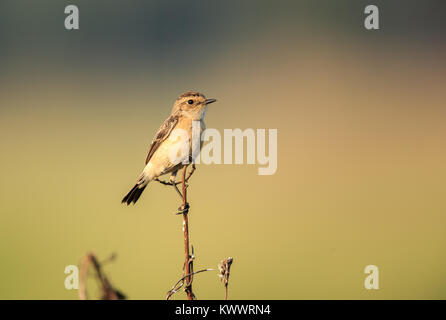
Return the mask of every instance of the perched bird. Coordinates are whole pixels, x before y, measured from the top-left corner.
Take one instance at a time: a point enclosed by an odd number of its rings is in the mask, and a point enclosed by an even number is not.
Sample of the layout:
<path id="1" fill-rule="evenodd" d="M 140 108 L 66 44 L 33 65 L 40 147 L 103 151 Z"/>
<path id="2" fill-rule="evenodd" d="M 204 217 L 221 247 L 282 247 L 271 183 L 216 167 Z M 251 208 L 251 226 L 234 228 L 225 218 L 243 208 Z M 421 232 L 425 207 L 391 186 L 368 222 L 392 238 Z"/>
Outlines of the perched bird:
<path id="1" fill-rule="evenodd" d="M 200 93 L 192 91 L 188 91 L 179 96 L 174 103 L 170 116 L 164 122 L 159 129 L 151 143 L 146 160 L 146 165 L 134 186 L 123 199 L 122 202 L 128 205 L 137 201 L 149 182 L 164 174 L 171 173 L 170 181 L 174 181 L 177 172 L 182 166 L 182 158 L 172 163 L 171 156 L 172 149 L 179 149 L 178 143 L 187 143 L 190 145 L 181 147 L 186 147 L 189 152 L 189 157 L 192 157 L 192 125 L 193 121 L 200 121 L 200 134 L 205 129 L 204 118 L 208 104 L 215 102 L 217 99 L 206 99 L 204 95 Z M 169 139 L 171 135 L 177 129 L 182 129 L 188 136 L 188 141 L 173 139 Z"/>

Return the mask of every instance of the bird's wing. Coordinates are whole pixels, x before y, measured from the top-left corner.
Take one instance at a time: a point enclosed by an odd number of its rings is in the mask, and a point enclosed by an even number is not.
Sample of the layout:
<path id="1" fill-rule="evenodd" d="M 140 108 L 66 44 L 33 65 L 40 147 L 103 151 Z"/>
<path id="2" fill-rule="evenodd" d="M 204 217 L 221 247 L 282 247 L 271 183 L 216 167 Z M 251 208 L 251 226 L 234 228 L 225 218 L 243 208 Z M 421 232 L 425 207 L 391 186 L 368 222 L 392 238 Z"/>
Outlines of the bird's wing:
<path id="1" fill-rule="evenodd" d="M 161 144 L 170 134 L 178 122 L 178 115 L 176 114 L 171 114 L 164 122 L 159 129 L 151 143 L 146 160 L 145 164 L 147 164 L 148 163 L 155 152 Z"/>

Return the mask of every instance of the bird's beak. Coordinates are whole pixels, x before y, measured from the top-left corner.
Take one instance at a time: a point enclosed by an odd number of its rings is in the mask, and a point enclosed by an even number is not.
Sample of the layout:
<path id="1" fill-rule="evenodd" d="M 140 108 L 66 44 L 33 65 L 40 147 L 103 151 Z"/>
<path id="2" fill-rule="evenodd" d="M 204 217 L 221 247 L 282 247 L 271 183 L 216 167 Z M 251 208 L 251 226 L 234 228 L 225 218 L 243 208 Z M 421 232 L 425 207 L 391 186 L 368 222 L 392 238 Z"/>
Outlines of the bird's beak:
<path id="1" fill-rule="evenodd" d="M 216 99 L 206 99 L 205 103 L 206 105 L 217 101 Z"/>

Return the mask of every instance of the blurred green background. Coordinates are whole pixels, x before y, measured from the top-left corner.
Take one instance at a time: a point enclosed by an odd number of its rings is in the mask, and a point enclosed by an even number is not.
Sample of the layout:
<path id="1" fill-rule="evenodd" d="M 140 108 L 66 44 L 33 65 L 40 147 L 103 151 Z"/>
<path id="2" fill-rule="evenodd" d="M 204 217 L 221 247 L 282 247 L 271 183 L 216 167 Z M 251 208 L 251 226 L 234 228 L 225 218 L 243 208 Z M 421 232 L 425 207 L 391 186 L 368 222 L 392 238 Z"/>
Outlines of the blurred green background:
<path id="1" fill-rule="evenodd" d="M 0 151 L 0 299 L 77 299 L 77 292 L 64 289 L 65 266 L 79 263 L 86 252 L 94 251 L 101 260 L 115 252 L 118 259 L 103 266 L 112 283 L 131 299 L 162 299 L 181 274 L 183 258 L 182 218 L 173 214 L 180 203 L 172 189 L 152 183 L 134 208 L 119 204 L 142 169 L 149 143 L 179 94 L 192 88 L 218 100 L 206 114 L 208 128 L 278 128 L 278 170 L 274 176 L 257 176 L 257 165 L 199 165 L 189 188 L 191 241 L 196 254 L 195 270 L 212 267 L 228 256 L 234 257 L 229 294 L 232 299 L 446 299 L 446 200 L 444 184 L 446 177 L 445 5 L 444 1 L 373 1 L 380 9 L 380 31 L 367 31 L 363 28 L 365 1 L 44 1 L 2 0 L 0 7 Z M 197 275 L 193 287 L 198 299 L 221 299 L 225 293 L 215 271 Z M 64 7 L 69 4 L 77 4 L 80 11 L 80 31 L 64 30 Z M 380 271 L 380 290 L 364 290 L 365 265 L 376 264 Z"/>

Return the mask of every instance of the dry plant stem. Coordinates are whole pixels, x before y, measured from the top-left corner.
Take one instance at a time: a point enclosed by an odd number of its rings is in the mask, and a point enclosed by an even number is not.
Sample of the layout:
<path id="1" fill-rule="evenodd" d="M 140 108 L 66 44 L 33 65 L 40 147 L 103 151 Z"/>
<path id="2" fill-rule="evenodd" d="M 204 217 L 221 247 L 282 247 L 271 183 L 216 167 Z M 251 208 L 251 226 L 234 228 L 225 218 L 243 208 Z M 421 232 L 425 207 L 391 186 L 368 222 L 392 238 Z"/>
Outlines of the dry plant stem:
<path id="1" fill-rule="evenodd" d="M 80 301 L 81 300 L 87 300 L 86 284 L 86 280 L 88 272 L 88 268 L 90 263 L 90 255 L 92 254 L 87 254 L 82 260 L 80 268 L 80 275 L 79 288 L 78 292 Z"/>
<path id="2" fill-rule="evenodd" d="M 84 258 L 81 265 L 80 276 L 79 292 L 79 296 L 80 300 L 87 300 L 86 283 L 88 272 L 90 263 L 95 269 L 97 278 L 101 285 L 102 299 L 105 300 L 116 300 L 120 299 L 117 293 L 110 283 L 107 277 L 102 273 L 101 265 L 98 261 L 94 254 L 88 253 Z"/>
<path id="3" fill-rule="evenodd" d="M 184 238 L 185 260 L 185 266 L 186 282 L 185 291 L 187 295 L 188 300 L 194 300 L 194 295 L 192 291 L 192 283 L 193 263 L 190 256 L 189 233 L 188 211 L 187 197 L 186 178 L 186 174 L 187 166 L 185 165 L 182 172 L 182 186 L 183 204 L 182 209 L 184 210 L 182 216 L 183 214 L 183 228 Z"/>
<path id="4" fill-rule="evenodd" d="M 185 278 L 189 276 L 190 276 L 207 271 L 213 271 L 213 269 L 204 269 L 191 273 L 193 274 L 187 274 L 185 275 L 175 283 L 175 284 L 170 291 L 169 289 L 166 299 L 167 300 L 169 300 L 172 295 L 176 293 L 177 291 L 183 287 Z"/>
<path id="5" fill-rule="evenodd" d="M 219 275 L 225 287 L 225 300 L 227 300 L 228 296 L 228 288 L 230 272 L 231 266 L 233 262 L 233 258 L 232 257 L 228 257 L 227 259 L 222 260 L 220 264 L 218 266 L 220 273 Z"/>

